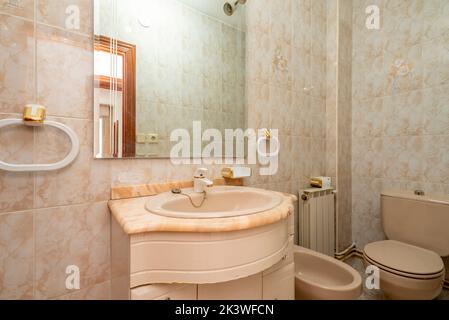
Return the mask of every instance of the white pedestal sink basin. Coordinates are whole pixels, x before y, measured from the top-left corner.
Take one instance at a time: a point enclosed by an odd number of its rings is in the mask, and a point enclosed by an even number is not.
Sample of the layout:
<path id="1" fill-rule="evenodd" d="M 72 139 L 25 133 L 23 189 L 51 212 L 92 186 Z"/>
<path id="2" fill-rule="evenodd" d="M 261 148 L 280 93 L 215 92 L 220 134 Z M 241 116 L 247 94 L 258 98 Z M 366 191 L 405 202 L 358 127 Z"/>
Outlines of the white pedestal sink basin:
<path id="1" fill-rule="evenodd" d="M 195 207 L 191 202 L 188 196 L 190 196 L 195 205 L 201 204 L 204 194 L 193 193 L 193 189 L 186 189 L 182 190 L 183 194 L 164 193 L 154 197 L 146 203 L 146 209 L 151 213 L 163 216 L 175 218 L 203 219 L 218 218 L 226 218 L 242 216 L 254 214 L 270 210 L 280 205 L 283 200 L 279 194 L 259 189 L 240 187 L 221 186 L 207 189 L 205 202 L 199 207 Z"/>

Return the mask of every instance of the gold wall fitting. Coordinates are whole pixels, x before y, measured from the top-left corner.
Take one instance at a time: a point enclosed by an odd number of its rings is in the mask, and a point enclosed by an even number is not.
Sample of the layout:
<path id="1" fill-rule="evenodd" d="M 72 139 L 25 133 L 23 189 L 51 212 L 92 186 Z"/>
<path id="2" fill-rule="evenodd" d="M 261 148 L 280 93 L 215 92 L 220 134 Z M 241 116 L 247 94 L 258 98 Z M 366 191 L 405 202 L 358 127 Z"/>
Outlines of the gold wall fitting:
<path id="1" fill-rule="evenodd" d="M 30 105 L 26 105 L 23 114 L 23 120 L 26 125 L 35 126 L 39 126 L 43 124 L 46 117 L 46 109 L 44 106 L 33 104 L 28 104 Z"/>
<path id="2" fill-rule="evenodd" d="M 310 181 L 311 186 L 315 188 L 331 188 L 332 186 L 332 179 L 329 177 L 312 177 Z"/>
<path id="3" fill-rule="evenodd" d="M 233 177 L 233 172 L 231 168 L 223 168 L 221 172 L 222 176 L 225 178 L 232 179 Z"/>
<path id="4" fill-rule="evenodd" d="M 310 182 L 311 186 L 314 187 L 319 188 L 323 188 L 323 181 L 321 180 L 322 179 L 312 178 Z"/>
<path id="5" fill-rule="evenodd" d="M 222 169 L 221 173 L 223 178 L 228 179 L 242 179 L 251 177 L 252 173 L 251 168 L 245 167 L 226 167 Z"/>
<path id="6" fill-rule="evenodd" d="M 272 132 L 270 129 L 265 129 L 265 133 L 263 134 L 265 134 L 265 138 L 268 140 L 269 140 L 273 137 Z"/>

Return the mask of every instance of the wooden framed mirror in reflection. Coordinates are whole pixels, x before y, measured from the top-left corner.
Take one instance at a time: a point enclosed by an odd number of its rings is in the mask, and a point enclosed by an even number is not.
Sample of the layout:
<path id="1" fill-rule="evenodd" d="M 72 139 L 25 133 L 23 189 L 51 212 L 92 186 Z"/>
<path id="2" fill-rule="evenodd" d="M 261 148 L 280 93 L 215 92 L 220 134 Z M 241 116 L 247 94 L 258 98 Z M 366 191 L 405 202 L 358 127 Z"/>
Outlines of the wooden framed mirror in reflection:
<path id="1" fill-rule="evenodd" d="M 94 91 L 95 99 L 94 107 L 96 148 L 95 153 L 99 158 L 111 158 L 136 157 L 136 46 L 132 44 L 98 35 L 95 39 L 94 49 L 95 63 L 94 73 L 95 77 L 94 81 L 95 85 Z"/>
<path id="2" fill-rule="evenodd" d="M 137 0 L 130 1 L 110 0 L 95 0 L 95 34 L 94 141 L 96 158 L 168 158 L 176 141 L 171 141 L 172 132 L 180 128 L 192 133 L 194 122 L 201 122 L 202 130 L 217 129 L 224 133 L 225 129 L 246 129 L 246 16 L 245 5 L 238 6 L 231 16 L 224 12 L 224 0 L 169 0 L 159 1 Z"/>

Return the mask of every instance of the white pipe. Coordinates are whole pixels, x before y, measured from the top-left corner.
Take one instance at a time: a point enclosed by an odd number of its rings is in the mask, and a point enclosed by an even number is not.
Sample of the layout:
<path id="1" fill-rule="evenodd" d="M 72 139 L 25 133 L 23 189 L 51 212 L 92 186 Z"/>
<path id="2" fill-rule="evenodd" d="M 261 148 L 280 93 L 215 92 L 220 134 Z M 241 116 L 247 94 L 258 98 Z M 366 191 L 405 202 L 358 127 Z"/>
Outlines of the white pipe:
<path id="1" fill-rule="evenodd" d="M 356 243 L 352 243 L 348 248 L 341 252 L 338 252 L 334 255 L 337 256 L 344 256 L 351 252 L 352 250 L 353 252 L 356 248 Z"/>
<path id="2" fill-rule="evenodd" d="M 61 169 L 67 166 L 75 160 L 79 153 L 80 147 L 80 143 L 78 137 L 74 131 L 70 128 L 64 124 L 52 121 L 44 121 L 43 125 L 48 126 L 54 127 L 63 131 L 70 138 L 72 146 L 71 150 L 67 156 L 62 160 L 58 162 L 49 164 L 12 164 L 4 162 L 0 160 L 0 170 L 8 171 L 13 172 L 34 172 L 53 171 Z M 24 124 L 23 119 L 5 119 L 0 121 L 0 128 L 9 126 L 14 125 Z"/>

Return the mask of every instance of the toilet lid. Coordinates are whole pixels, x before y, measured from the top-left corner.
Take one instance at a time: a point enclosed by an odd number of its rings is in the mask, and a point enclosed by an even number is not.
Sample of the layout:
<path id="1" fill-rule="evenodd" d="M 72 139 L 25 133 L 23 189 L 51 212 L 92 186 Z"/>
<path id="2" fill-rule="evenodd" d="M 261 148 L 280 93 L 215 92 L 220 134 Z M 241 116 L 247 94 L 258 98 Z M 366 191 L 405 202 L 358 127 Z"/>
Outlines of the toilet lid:
<path id="1" fill-rule="evenodd" d="M 388 268 L 401 272 L 414 275 L 431 275 L 443 272 L 444 266 L 442 259 L 439 255 L 432 251 L 396 241 L 390 240 L 372 243 L 367 245 L 364 250 L 366 256 L 370 259 Z"/>

